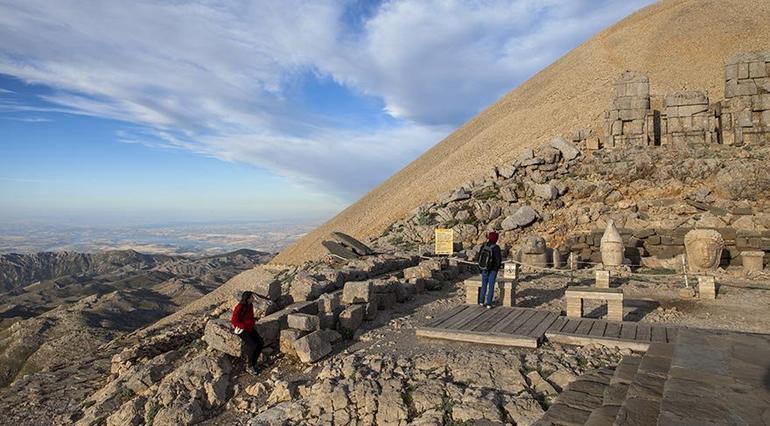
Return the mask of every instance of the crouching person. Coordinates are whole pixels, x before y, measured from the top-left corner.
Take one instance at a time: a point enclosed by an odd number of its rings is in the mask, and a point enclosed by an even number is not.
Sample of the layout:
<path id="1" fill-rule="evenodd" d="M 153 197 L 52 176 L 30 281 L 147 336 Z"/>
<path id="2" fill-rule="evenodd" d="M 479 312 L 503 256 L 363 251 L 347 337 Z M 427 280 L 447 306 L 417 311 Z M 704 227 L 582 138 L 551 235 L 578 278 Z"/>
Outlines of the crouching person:
<path id="1" fill-rule="evenodd" d="M 256 375 L 258 371 L 257 364 L 260 355 L 264 345 L 262 338 L 255 329 L 255 320 L 252 301 L 254 296 L 251 291 L 244 291 L 241 296 L 240 302 L 236 305 L 232 313 L 231 322 L 234 328 L 234 332 L 244 341 L 247 349 L 248 365 L 246 369 L 250 374 Z"/>
<path id="2" fill-rule="evenodd" d="M 498 271 L 502 264 L 502 259 L 501 250 L 497 243 L 499 236 L 495 231 L 488 233 L 488 241 L 484 244 L 480 250 L 478 258 L 478 264 L 481 270 L 482 282 L 478 301 L 479 305 L 484 306 L 488 309 L 492 308 L 494 295 L 494 288 Z"/>

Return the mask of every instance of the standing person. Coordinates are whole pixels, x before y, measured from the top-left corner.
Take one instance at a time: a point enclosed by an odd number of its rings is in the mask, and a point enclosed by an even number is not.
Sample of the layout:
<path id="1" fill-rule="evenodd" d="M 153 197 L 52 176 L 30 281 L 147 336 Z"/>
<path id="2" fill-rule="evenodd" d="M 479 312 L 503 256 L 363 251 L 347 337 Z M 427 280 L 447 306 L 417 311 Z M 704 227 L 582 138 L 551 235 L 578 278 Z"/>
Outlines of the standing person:
<path id="1" fill-rule="evenodd" d="M 254 328 L 255 322 L 253 307 L 252 303 L 254 295 L 252 291 L 244 291 L 241 296 L 240 302 L 235 306 L 232 314 L 231 321 L 234 328 L 234 332 L 243 340 L 246 345 L 249 364 L 246 369 L 251 375 L 256 375 L 258 371 L 257 366 L 257 361 L 264 345 L 262 338 Z"/>
<path id="2" fill-rule="evenodd" d="M 491 309 L 494 296 L 494 287 L 498 271 L 502 264 L 502 259 L 501 250 L 497 243 L 499 236 L 497 232 L 492 231 L 488 235 L 488 241 L 484 244 L 480 250 L 478 258 L 478 263 L 481 270 L 482 280 L 482 284 L 479 295 L 478 302 L 480 306 L 484 306 L 488 309 Z"/>

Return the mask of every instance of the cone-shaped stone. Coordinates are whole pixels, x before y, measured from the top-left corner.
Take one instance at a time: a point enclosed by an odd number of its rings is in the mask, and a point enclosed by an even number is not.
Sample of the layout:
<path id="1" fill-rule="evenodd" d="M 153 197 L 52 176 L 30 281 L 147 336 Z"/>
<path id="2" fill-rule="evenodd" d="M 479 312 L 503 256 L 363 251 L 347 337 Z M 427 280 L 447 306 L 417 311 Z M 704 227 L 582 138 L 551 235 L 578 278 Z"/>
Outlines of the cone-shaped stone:
<path id="1" fill-rule="evenodd" d="M 601 239 L 601 245 L 600 247 L 602 262 L 605 266 L 620 266 L 623 264 L 624 254 L 624 249 L 622 237 L 615 226 L 613 220 L 608 221 L 606 230 Z"/>

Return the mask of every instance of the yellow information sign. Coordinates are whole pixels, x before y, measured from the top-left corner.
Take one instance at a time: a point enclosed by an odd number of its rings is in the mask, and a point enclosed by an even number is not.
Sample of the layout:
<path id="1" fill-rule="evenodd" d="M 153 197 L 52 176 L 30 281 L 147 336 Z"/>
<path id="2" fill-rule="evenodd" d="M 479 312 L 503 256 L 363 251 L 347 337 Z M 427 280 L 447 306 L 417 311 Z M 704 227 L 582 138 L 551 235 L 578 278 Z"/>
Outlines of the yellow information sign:
<path id="1" fill-rule="evenodd" d="M 435 254 L 440 255 L 453 255 L 453 246 L 454 240 L 453 229 L 449 229 L 435 228 Z"/>

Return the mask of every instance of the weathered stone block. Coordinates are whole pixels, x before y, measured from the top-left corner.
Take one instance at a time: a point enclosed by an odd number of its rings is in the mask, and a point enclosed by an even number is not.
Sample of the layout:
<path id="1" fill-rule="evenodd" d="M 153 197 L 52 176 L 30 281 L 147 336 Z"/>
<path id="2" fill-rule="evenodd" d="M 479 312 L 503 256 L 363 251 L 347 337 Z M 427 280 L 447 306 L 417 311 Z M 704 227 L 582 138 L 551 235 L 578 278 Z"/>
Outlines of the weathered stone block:
<path id="1" fill-rule="evenodd" d="M 296 356 L 296 353 L 294 349 L 294 342 L 308 333 L 300 330 L 292 329 L 285 329 L 280 332 L 279 348 L 282 353 L 293 356 Z"/>
<path id="2" fill-rule="evenodd" d="M 209 347 L 230 355 L 236 357 L 240 357 L 242 352 L 242 339 L 238 336 L 234 334 L 232 326 L 226 320 L 212 319 L 207 322 L 204 331 L 203 340 L 207 343 Z"/>
<path id="3" fill-rule="evenodd" d="M 315 278 L 304 272 L 299 272 L 290 285 L 290 294 L 294 302 L 314 300 L 323 293 L 326 288 L 326 284 L 319 283 Z"/>
<path id="4" fill-rule="evenodd" d="M 288 327 L 294 329 L 304 331 L 317 331 L 320 327 L 320 322 L 318 316 L 298 313 L 294 313 L 287 316 Z"/>
<path id="5" fill-rule="evenodd" d="M 698 290 L 699 298 L 708 299 L 716 299 L 716 290 L 715 277 L 711 276 L 698 276 Z"/>
<path id="6" fill-rule="evenodd" d="M 342 303 L 346 305 L 352 304 L 367 303 L 371 300 L 372 290 L 372 285 L 371 281 L 361 281 L 359 282 L 347 282 L 343 289 Z"/>
<path id="7" fill-rule="evenodd" d="M 595 273 L 596 287 L 599 288 L 610 288 L 611 275 L 610 271 L 597 270 Z"/>
<path id="8" fill-rule="evenodd" d="M 744 271 L 748 273 L 751 272 L 761 272 L 764 268 L 764 251 L 745 251 L 741 253 L 741 257 Z"/>
<path id="9" fill-rule="evenodd" d="M 314 363 L 330 353 L 331 353 L 332 349 L 331 345 L 327 339 L 327 335 L 321 331 L 316 331 L 294 341 L 294 349 L 299 359 L 304 363 Z"/>
<path id="10" fill-rule="evenodd" d="M 335 241 L 347 247 L 357 254 L 360 255 L 370 255 L 374 254 L 374 251 L 366 245 L 360 241 L 354 238 L 349 235 L 339 232 L 334 232 L 330 235 Z"/>
<path id="11" fill-rule="evenodd" d="M 361 325 L 365 312 L 365 305 L 358 304 L 349 306 L 340 313 L 338 321 L 338 329 L 343 336 L 350 338 L 353 334 Z"/>
<path id="12" fill-rule="evenodd" d="M 377 315 L 378 307 L 378 297 L 373 297 L 370 302 L 364 305 L 365 307 L 364 319 L 370 321 L 375 319 Z"/>
<path id="13" fill-rule="evenodd" d="M 319 325 L 322 330 L 327 329 L 334 329 L 337 327 L 338 313 L 321 313 L 318 315 L 319 319 Z"/>
<path id="14" fill-rule="evenodd" d="M 574 317 L 579 318 L 583 316 L 583 306 L 582 299 L 575 297 L 566 297 L 566 315 L 569 317 Z"/>
<path id="15" fill-rule="evenodd" d="M 266 346 L 270 346 L 278 343 L 280 330 L 284 329 L 283 328 L 279 319 L 268 316 L 257 321 L 254 328 L 263 340 Z"/>
<path id="16" fill-rule="evenodd" d="M 340 308 L 342 296 L 342 292 L 338 291 L 337 292 L 329 293 L 321 295 L 318 300 L 318 311 L 321 313 L 332 313 L 337 312 Z"/>

